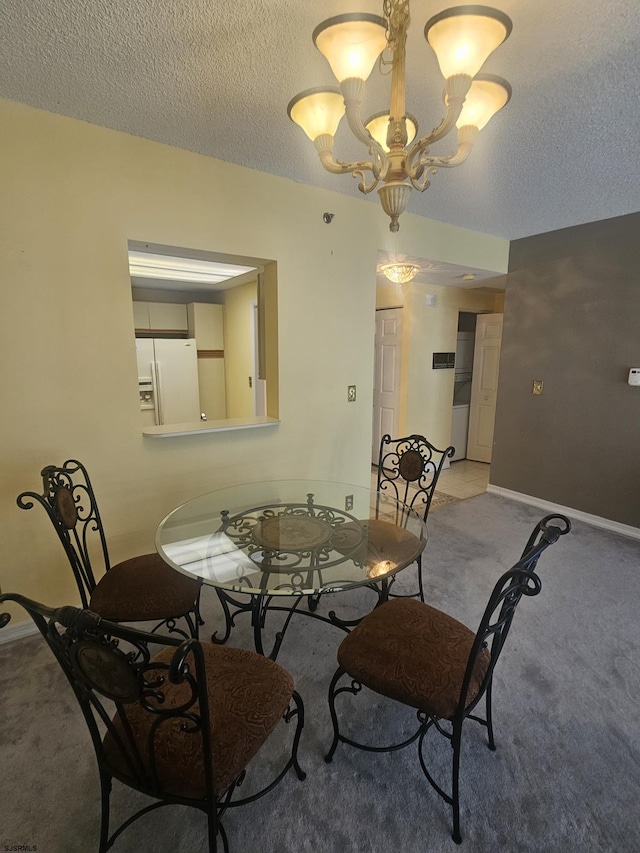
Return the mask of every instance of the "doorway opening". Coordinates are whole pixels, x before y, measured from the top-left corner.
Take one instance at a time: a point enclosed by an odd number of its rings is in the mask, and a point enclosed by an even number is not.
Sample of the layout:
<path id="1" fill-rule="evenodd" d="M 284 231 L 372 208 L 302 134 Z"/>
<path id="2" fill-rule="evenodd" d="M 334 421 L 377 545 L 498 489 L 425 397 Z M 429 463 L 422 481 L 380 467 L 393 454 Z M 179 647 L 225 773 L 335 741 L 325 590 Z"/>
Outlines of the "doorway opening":
<path id="1" fill-rule="evenodd" d="M 458 325 L 455 362 L 455 369 L 453 399 L 451 444 L 457 449 L 451 461 L 458 461 L 467 458 L 467 451 L 469 416 L 473 371 L 474 351 L 477 317 L 476 313 L 461 311 L 458 315 Z"/>

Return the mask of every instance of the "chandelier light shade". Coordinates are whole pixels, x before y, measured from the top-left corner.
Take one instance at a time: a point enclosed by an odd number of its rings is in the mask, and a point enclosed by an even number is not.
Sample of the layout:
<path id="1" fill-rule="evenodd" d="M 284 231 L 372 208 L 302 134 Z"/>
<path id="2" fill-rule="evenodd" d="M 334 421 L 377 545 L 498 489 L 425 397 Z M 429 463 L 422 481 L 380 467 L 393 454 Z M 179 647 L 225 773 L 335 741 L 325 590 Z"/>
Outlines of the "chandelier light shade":
<path id="1" fill-rule="evenodd" d="M 509 18 L 497 10 L 481 6 L 463 6 L 446 10 L 430 19 L 425 26 L 424 35 L 436 55 L 442 75 L 446 79 L 457 74 L 463 74 L 474 77 L 489 56 L 510 34 L 512 25 Z"/>
<path id="2" fill-rule="evenodd" d="M 399 230 L 399 219 L 413 190 L 424 191 L 430 184 L 430 178 L 438 169 L 460 166 L 469 156 L 478 133 L 511 98 L 511 88 L 503 78 L 478 73 L 488 57 L 509 36 L 512 26 L 510 19 L 502 12 L 485 6 L 460 6 L 445 10 L 429 20 L 424 30 L 426 40 L 436 55 L 444 81 L 444 117 L 431 133 L 419 138 L 417 121 L 405 109 L 405 61 L 407 33 L 410 23 L 409 0 L 383 0 L 383 17 L 370 14 L 346 14 L 331 18 L 318 25 L 313 34 L 313 42 L 327 60 L 339 84 L 339 88 L 310 89 L 293 98 L 288 107 L 289 118 L 301 127 L 314 144 L 323 167 L 333 174 L 350 174 L 359 179 L 358 189 L 365 194 L 377 188 L 382 207 L 390 218 L 390 231 Z M 391 66 L 390 108 L 363 121 L 361 112 L 365 83 L 377 61 L 382 66 Z M 368 150 L 369 160 L 348 163 L 333 158 L 334 136 L 344 114 L 352 133 Z M 431 146 L 457 128 L 457 149 L 447 157 L 430 154 Z"/>
<path id="3" fill-rule="evenodd" d="M 368 119 L 365 126 L 375 140 L 388 152 L 387 137 L 389 126 L 390 113 L 388 111 L 375 114 Z M 407 144 L 410 145 L 417 135 L 418 129 L 418 124 L 416 119 L 408 113 L 406 116 L 407 140 Z"/>
<path id="4" fill-rule="evenodd" d="M 313 34 L 313 42 L 328 61 L 337 80 L 341 83 L 346 79 L 355 78 L 366 81 L 370 74 L 376 61 L 386 45 L 386 20 L 378 16 L 366 14 L 347 14 L 328 19 L 317 27 Z"/>
<path id="5" fill-rule="evenodd" d="M 392 264 L 383 265 L 380 269 L 387 279 L 396 284 L 405 283 L 411 281 L 417 274 L 420 270 L 420 266 L 409 263 L 394 263 Z"/>
<path id="6" fill-rule="evenodd" d="M 506 105 L 511 96 L 511 88 L 507 81 L 497 76 L 478 74 L 474 78 L 457 122 L 457 127 L 473 126 L 480 131 L 496 113 Z"/>
<path id="7" fill-rule="evenodd" d="M 334 136 L 340 121 L 344 113 L 344 104 L 342 95 L 338 88 L 314 88 L 301 93 L 291 101 L 288 107 L 289 117 L 300 126 L 312 141 L 324 134 Z"/>

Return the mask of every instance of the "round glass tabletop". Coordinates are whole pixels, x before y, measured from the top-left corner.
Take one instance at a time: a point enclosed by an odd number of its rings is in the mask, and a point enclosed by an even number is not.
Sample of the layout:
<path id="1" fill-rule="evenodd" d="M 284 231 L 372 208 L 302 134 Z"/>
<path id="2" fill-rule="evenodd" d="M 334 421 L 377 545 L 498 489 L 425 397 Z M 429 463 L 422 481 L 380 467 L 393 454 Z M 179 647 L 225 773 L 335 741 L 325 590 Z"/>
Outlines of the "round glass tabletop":
<path id="1" fill-rule="evenodd" d="M 186 502 L 164 518 L 156 532 L 156 548 L 164 560 L 174 568 L 209 585 L 232 591 L 268 595 L 309 595 L 342 590 L 387 578 L 415 561 L 426 545 L 427 528 L 421 517 L 391 496 L 364 487 L 327 481 L 284 480 L 244 484 L 214 491 Z"/>

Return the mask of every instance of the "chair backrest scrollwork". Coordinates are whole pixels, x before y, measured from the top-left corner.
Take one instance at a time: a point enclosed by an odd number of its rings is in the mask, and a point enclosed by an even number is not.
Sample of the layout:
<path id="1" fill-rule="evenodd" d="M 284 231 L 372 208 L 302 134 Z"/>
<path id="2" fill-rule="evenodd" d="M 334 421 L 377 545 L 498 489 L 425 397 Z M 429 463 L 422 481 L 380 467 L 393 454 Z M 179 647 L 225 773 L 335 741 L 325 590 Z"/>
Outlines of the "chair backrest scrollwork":
<path id="1" fill-rule="evenodd" d="M 51 649 L 72 687 L 90 732 L 99 765 L 131 786 L 152 796 L 161 796 L 167 793 L 163 777 L 164 745 L 168 725 L 181 732 L 174 743 L 190 736 L 196 737 L 200 756 L 210 754 L 210 730 L 205 668 L 200 642 L 192 639 L 186 640 L 147 633 L 101 619 L 97 614 L 70 606 L 52 609 L 17 594 L 0 595 L 0 602 L 13 601 L 27 610 Z M 198 763 L 209 791 L 213 788 L 212 762 L 201 759 Z M 151 650 L 155 645 L 168 650 L 152 657 Z"/>
<path id="2" fill-rule="evenodd" d="M 72 568 L 84 608 L 88 607 L 91 594 L 95 588 L 96 582 L 91 559 L 92 543 L 97 537 L 106 571 L 110 566 L 106 540 L 95 496 L 87 470 L 78 460 L 67 460 L 60 466 L 49 465 L 42 469 L 43 493 L 25 491 L 18 496 L 17 503 L 21 509 L 31 509 L 36 501 L 44 508 L 56 531 Z"/>
<path id="3" fill-rule="evenodd" d="M 542 583 L 535 570 L 541 554 L 551 545 L 571 530 L 571 522 L 564 515 L 551 514 L 544 517 L 535 527 L 522 553 L 520 560 L 499 578 L 495 585 L 483 615 L 468 659 L 456 715 L 467 716 L 486 691 L 510 630 L 517 606 L 523 596 L 537 596 L 541 590 Z M 467 695 L 475 672 L 479 656 L 487 648 L 489 652 L 490 659 L 479 690 L 472 703 L 467 704 Z"/>
<path id="4" fill-rule="evenodd" d="M 439 450 L 424 437 L 416 434 L 394 440 L 387 433 L 381 438 L 377 483 L 377 491 L 386 492 L 402 504 L 409 507 L 426 520 L 437 484 L 446 459 L 454 456 L 455 448 L 450 446 L 443 450 Z M 397 523 L 401 523 L 407 519 L 399 518 Z"/>

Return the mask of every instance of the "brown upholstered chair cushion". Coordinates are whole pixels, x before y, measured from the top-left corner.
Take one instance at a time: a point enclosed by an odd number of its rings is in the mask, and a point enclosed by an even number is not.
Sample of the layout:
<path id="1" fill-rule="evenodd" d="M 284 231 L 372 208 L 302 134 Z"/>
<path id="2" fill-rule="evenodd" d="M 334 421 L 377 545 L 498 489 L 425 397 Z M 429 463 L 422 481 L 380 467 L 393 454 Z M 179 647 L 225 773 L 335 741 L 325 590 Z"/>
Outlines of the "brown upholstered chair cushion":
<path id="1" fill-rule="evenodd" d="M 387 560 L 394 563 L 408 565 L 419 557 L 426 544 L 426 539 L 420 539 L 410 532 L 390 522 L 377 519 L 373 519 L 363 524 L 367 533 L 368 541 L 368 554 L 379 561 Z"/>
<path id="2" fill-rule="evenodd" d="M 355 680 L 381 694 L 440 718 L 451 719 L 456 711 L 468 658 L 475 636 L 468 628 L 445 613 L 414 599 L 400 598 L 387 602 L 369 613 L 342 642 L 338 651 L 338 663 Z M 485 649 L 479 654 L 467 697 L 467 705 L 476 698 L 490 660 L 489 652 Z"/>
<path id="3" fill-rule="evenodd" d="M 111 567 L 100 580 L 91 596 L 89 609 L 112 621 L 130 621 L 163 620 L 170 614 L 175 617 L 179 617 L 193 610 L 199 594 L 200 582 L 184 575 L 168 566 L 157 554 L 146 554 L 126 560 Z"/>
<path id="4" fill-rule="evenodd" d="M 216 796 L 223 793 L 257 753 L 287 709 L 294 687 L 292 677 L 278 664 L 252 651 L 204 643 L 202 647 L 205 659 L 211 732 L 213 777 Z M 204 758 L 201 733 L 186 731 L 180 718 L 172 717 L 159 725 L 154 736 L 155 765 L 162 791 L 175 796 L 202 798 L 205 793 Z M 145 768 L 149 769 L 149 734 L 158 717 L 135 702 L 124 707 L 130 729 Z M 191 691 L 187 684 L 174 685 L 166 677 L 162 687 L 165 698 L 162 708 L 177 706 L 189 699 Z M 103 742 L 107 758 L 114 770 L 125 777 L 131 775 L 112 736 L 108 732 Z M 166 648 L 153 660 L 169 664 L 176 648 Z M 124 738 L 122 720 L 116 715 L 113 720 L 119 735 Z M 189 711 L 198 712 L 197 704 Z"/>

